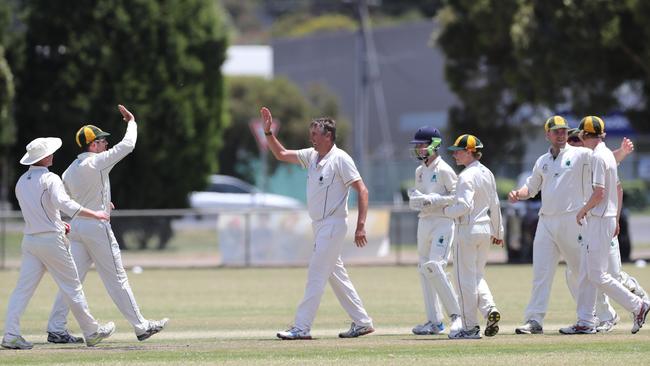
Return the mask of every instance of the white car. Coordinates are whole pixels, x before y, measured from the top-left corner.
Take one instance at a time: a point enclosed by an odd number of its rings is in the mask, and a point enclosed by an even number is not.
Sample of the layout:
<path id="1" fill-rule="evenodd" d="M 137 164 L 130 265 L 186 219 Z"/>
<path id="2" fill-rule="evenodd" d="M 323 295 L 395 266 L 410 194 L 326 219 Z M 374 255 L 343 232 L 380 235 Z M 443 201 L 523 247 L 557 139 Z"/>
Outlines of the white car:
<path id="1" fill-rule="evenodd" d="M 221 175 L 211 175 L 209 178 L 209 184 L 205 191 L 196 192 L 192 192 L 189 197 L 190 207 L 200 210 L 218 210 L 222 209 L 235 210 L 257 208 L 280 209 L 299 209 L 304 208 L 304 204 L 300 201 L 294 198 L 286 196 L 262 192 L 254 186 L 240 179 L 231 176 Z"/>

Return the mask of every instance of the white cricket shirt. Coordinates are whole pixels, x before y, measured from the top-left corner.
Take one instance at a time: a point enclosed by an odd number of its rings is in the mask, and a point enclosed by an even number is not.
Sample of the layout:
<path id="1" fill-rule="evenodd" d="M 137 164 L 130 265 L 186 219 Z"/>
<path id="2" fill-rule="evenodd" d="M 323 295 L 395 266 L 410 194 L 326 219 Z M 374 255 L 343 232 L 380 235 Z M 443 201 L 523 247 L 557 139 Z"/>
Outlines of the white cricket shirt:
<path id="1" fill-rule="evenodd" d="M 503 239 L 504 235 L 499 199 L 497 193 L 495 179 L 491 171 L 476 159 L 459 174 L 456 189 L 456 203 L 443 209 L 444 214 L 448 217 L 453 218 L 461 225 L 473 225 L 472 232 L 485 232 L 499 239 Z M 487 227 L 488 229 L 484 231 L 481 227 Z"/>
<path id="2" fill-rule="evenodd" d="M 583 206 L 590 189 L 590 167 L 592 150 L 582 147 L 574 147 L 567 144 L 554 159 L 550 151 L 538 158 L 531 174 L 527 179 L 525 184 L 528 188 L 530 197 L 534 196 L 541 190 L 542 195 L 539 215 L 562 215 L 579 210 Z"/>
<path id="3" fill-rule="evenodd" d="M 313 148 L 302 149 L 297 151 L 298 158 L 302 167 L 308 169 L 307 186 L 307 204 L 310 217 L 314 221 L 319 221 L 331 217 L 345 218 L 348 214 L 347 203 L 350 185 L 361 178 L 352 158 L 344 151 L 335 146 L 318 162 L 318 152 Z"/>
<path id="4" fill-rule="evenodd" d="M 454 170 L 438 155 L 428 167 L 424 162 L 416 168 L 415 175 L 415 188 L 420 192 L 424 194 L 429 194 L 434 193 L 442 195 L 454 195 L 458 178 Z M 442 211 L 442 207 L 426 207 L 419 212 L 419 218 L 432 216 L 445 217 Z"/>
<path id="5" fill-rule="evenodd" d="M 617 186 L 619 182 L 617 171 L 617 163 L 612 151 L 608 148 L 604 142 L 600 142 L 593 150 L 592 163 L 592 183 L 594 187 L 603 187 L 605 190 L 605 197 L 601 202 L 590 211 L 590 215 L 602 217 L 617 217 L 618 199 Z"/>
<path id="6" fill-rule="evenodd" d="M 49 171 L 46 167 L 36 166 L 30 166 L 28 170 L 19 179 L 15 188 L 15 193 L 25 221 L 24 234 L 34 234 L 50 232 L 65 232 L 65 227 L 60 215 L 60 211 L 71 217 L 75 217 L 82 208 L 78 203 L 70 199 L 59 176 Z"/>
<path id="7" fill-rule="evenodd" d="M 129 121 L 126 132 L 121 142 L 106 151 L 99 153 L 86 152 L 79 154 L 76 160 L 72 162 L 63 174 L 63 181 L 66 189 L 70 196 L 85 207 L 92 210 L 110 212 L 110 208 L 111 196 L 109 174 L 115 164 L 132 152 L 135 146 L 137 138 L 137 125 L 135 121 Z"/>

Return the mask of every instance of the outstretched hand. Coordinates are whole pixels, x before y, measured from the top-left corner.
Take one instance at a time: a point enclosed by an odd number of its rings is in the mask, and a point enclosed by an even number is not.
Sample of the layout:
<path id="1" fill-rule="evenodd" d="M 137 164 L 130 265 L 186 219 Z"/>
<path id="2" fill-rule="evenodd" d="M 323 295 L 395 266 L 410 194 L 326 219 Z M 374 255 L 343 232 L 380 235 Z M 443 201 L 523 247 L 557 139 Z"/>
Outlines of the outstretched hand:
<path id="1" fill-rule="evenodd" d="M 271 132 L 272 124 L 272 115 L 270 110 L 266 107 L 262 107 L 260 111 L 261 117 L 262 117 L 263 125 L 264 132 Z"/>
<path id="2" fill-rule="evenodd" d="M 634 145 L 632 141 L 626 137 L 624 137 L 621 142 L 620 148 L 626 156 L 630 154 L 634 151 Z"/>
<path id="3" fill-rule="evenodd" d="M 118 104 L 118 108 L 123 117 L 123 119 L 126 123 L 127 122 L 134 120 L 134 116 L 133 115 L 127 108 L 120 104 L 119 106 Z"/>

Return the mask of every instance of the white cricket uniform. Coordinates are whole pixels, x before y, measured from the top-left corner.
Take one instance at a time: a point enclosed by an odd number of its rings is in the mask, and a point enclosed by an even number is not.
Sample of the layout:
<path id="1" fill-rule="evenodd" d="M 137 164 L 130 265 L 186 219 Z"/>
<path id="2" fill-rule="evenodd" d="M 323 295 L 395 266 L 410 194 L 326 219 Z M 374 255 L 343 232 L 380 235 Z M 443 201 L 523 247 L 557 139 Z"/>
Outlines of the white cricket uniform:
<path id="1" fill-rule="evenodd" d="M 504 232 L 494 176 L 490 170 L 476 160 L 467 166 L 460 174 L 456 189 L 456 203 L 443 209 L 443 214 L 456 220 L 456 231 L 454 257 L 455 276 L 462 315 L 466 330 L 478 326 L 477 311 L 479 309 L 483 317 L 487 317 L 489 311 L 495 304 L 492 294 L 484 278 L 484 272 L 492 237 L 502 240 Z"/>
<path id="2" fill-rule="evenodd" d="M 581 228 L 576 222 L 575 217 L 577 212 L 584 204 L 585 197 L 590 190 L 590 163 L 592 152 L 589 148 L 566 145 L 554 159 L 550 151 L 538 158 L 531 174 L 525 182 L 531 198 L 541 191 L 542 195 L 539 219 L 533 243 L 533 280 L 530 300 L 525 311 L 524 321 L 535 320 L 542 326 L 547 311 L 551 288 L 560 256 L 567 262 L 566 277 L 567 285 L 575 300 L 578 295 L 578 279 L 581 257 Z M 612 319 L 616 314 L 602 294 L 598 299 L 600 313 L 597 315 L 603 320 Z"/>
<path id="3" fill-rule="evenodd" d="M 298 158 L 302 167 L 308 169 L 307 186 L 307 204 L 315 237 L 314 246 L 308 269 L 308 275 L 304 297 L 298 307 L 295 319 L 295 326 L 302 330 L 310 330 L 328 280 L 338 300 L 355 324 L 362 326 L 372 325 L 372 320 L 368 315 L 348 275 L 341 258 L 341 254 L 347 229 L 347 203 L 350 184 L 362 179 L 351 157 L 345 152 L 335 146 L 319 161 L 317 151 L 312 148 L 297 150 Z"/>
<path id="4" fill-rule="evenodd" d="M 71 222 L 71 250 L 82 282 L 93 263 L 110 296 L 123 315 L 133 326 L 137 335 L 144 333 L 150 324 L 141 314 L 131 289 L 121 258 L 121 253 L 109 222 L 100 222 L 82 217 L 74 217 Z M 113 166 L 134 150 L 137 138 L 137 123 L 129 120 L 125 135 L 120 143 L 101 153 L 84 152 L 77 157 L 63 174 L 64 185 L 71 197 L 89 209 L 110 212 L 111 196 L 109 174 Z M 62 331 L 65 327 L 68 309 L 59 292 L 53 306 L 48 325 L 48 331 Z"/>
<path id="5" fill-rule="evenodd" d="M 442 207 L 434 206 L 428 206 L 420 211 L 417 233 L 417 244 L 419 260 L 418 271 L 424 298 L 424 302 L 427 319 L 435 324 L 442 323 L 443 317 L 440 303 L 441 301 L 449 317 L 454 314 L 460 315 L 460 310 L 456 294 L 451 284 L 451 280 L 445 271 L 451 252 L 455 228 L 453 220 L 443 215 Z M 415 188 L 422 194 L 437 194 L 445 196 L 454 195 L 458 178 L 455 171 L 438 155 L 428 166 L 424 162 L 415 169 Z M 428 262 L 432 262 L 436 269 L 435 273 L 428 273 L 424 265 Z"/>
<path id="6" fill-rule="evenodd" d="M 71 309 L 85 337 L 97 332 L 98 324 L 89 311 L 77 270 L 69 249 L 69 244 L 65 234 L 65 227 L 60 215 L 60 211 L 74 218 L 82 208 L 66 194 L 62 181 L 56 174 L 49 172 L 46 167 L 30 166 L 29 170 L 20 177 L 16 185 L 15 192 L 25 221 L 24 236 L 22 243 L 22 263 L 16 287 L 9 300 L 4 334 L 16 336 L 21 334 L 19 320 L 45 272 L 49 271 L 59 288 L 62 299 Z"/>
<path id="7" fill-rule="evenodd" d="M 615 232 L 618 207 L 618 196 L 617 187 L 619 183 L 617 171 L 617 165 L 614 155 L 604 142 L 600 142 L 594 149 L 591 163 L 592 169 L 592 187 L 604 187 L 605 195 L 603 200 L 587 214 L 584 239 L 586 244 L 583 253 L 583 260 L 580 270 L 577 314 L 579 324 L 591 326 L 595 325 L 594 312 L 597 290 L 601 291 L 613 299 L 630 312 L 636 312 L 642 305 L 642 299 L 632 293 L 608 272 L 611 242 Z"/>

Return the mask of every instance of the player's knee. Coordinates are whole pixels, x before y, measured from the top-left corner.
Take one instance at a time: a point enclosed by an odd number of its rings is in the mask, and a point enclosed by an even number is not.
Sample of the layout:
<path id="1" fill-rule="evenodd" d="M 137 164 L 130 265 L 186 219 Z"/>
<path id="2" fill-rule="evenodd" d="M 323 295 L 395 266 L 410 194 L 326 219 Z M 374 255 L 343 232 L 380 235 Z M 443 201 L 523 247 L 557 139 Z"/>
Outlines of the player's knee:
<path id="1" fill-rule="evenodd" d="M 446 276 L 445 267 L 446 263 L 442 261 L 429 261 L 420 266 L 420 270 L 425 274 L 425 276 L 431 277 L 435 277 L 437 278 Z"/>

